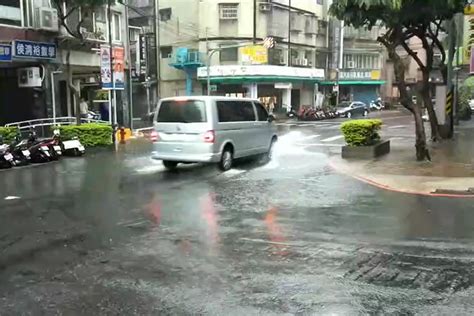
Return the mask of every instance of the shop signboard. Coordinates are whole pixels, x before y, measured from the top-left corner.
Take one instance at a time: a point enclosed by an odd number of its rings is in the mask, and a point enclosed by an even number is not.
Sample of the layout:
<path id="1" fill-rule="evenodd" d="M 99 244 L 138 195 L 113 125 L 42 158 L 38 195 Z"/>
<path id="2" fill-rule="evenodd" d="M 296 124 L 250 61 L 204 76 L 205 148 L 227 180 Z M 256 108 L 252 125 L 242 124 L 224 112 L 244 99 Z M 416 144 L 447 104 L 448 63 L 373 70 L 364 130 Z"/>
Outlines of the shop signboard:
<path id="1" fill-rule="evenodd" d="M 292 83 L 275 83 L 274 85 L 275 89 L 292 89 Z"/>
<path id="2" fill-rule="evenodd" d="M 53 43 L 46 43 L 30 41 L 19 40 L 15 40 L 13 43 L 13 57 L 18 58 L 43 59 L 55 59 L 57 52 L 56 45 Z"/>
<path id="3" fill-rule="evenodd" d="M 264 64 L 268 63 L 268 50 L 264 46 L 258 45 L 249 45 L 251 46 L 242 47 L 241 49 L 242 59 L 244 63 L 257 64 Z"/>
<path id="4" fill-rule="evenodd" d="M 344 80 L 351 79 L 373 80 L 380 80 L 381 76 L 381 71 L 379 70 L 373 70 L 371 71 L 341 71 L 340 74 L 340 79 Z"/>
<path id="5" fill-rule="evenodd" d="M 464 16 L 463 49 L 463 57 L 462 64 L 467 65 L 471 65 L 471 52 L 474 45 L 474 5 L 468 4 L 465 9 Z"/>
<path id="6" fill-rule="evenodd" d="M 224 66 L 210 66 L 210 77 L 224 77 L 228 78 L 235 77 L 260 77 L 264 76 L 273 77 L 286 77 L 308 79 L 323 79 L 325 76 L 325 69 L 289 67 L 269 65 L 244 65 L 240 66 L 232 65 L 226 65 Z M 207 78 L 207 67 L 199 67 L 197 73 L 199 78 Z"/>
<path id="7" fill-rule="evenodd" d="M 109 45 L 104 44 L 100 46 L 100 58 L 101 72 L 100 70 L 101 75 L 102 89 L 106 89 L 108 90 L 112 89 L 111 70 L 111 62 L 110 49 Z"/>
<path id="8" fill-rule="evenodd" d="M 0 61 L 11 61 L 12 59 L 12 54 L 11 45 L 5 44 L 0 44 Z"/>

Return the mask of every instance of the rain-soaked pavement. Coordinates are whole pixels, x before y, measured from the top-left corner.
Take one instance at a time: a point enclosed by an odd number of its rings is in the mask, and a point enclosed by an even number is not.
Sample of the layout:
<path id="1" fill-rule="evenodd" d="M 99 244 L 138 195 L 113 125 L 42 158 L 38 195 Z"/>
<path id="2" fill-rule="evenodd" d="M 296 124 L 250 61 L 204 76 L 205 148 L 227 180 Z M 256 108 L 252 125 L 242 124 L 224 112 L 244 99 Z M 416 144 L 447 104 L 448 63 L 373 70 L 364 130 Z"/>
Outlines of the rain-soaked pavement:
<path id="1" fill-rule="evenodd" d="M 339 150 L 328 142 L 314 143 L 316 127 L 294 129 L 281 137 L 274 160 L 265 166 L 255 162 L 242 162 L 233 170 L 222 174 L 212 166 L 187 165 L 174 173 L 164 172 L 161 164 L 148 159 L 148 143 L 122 148 L 118 153 L 104 152 L 89 153 L 86 158 L 68 159 L 48 165 L 0 172 L 0 315 L 155 315 L 159 314 L 180 315 L 261 315 L 298 314 L 302 315 L 415 314 L 473 314 L 474 308 L 472 284 L 474 280 L 474 211 L 471 200 L 421 197 L 382 191 L 332 171 L 328 165 L 327 155 Z"/>

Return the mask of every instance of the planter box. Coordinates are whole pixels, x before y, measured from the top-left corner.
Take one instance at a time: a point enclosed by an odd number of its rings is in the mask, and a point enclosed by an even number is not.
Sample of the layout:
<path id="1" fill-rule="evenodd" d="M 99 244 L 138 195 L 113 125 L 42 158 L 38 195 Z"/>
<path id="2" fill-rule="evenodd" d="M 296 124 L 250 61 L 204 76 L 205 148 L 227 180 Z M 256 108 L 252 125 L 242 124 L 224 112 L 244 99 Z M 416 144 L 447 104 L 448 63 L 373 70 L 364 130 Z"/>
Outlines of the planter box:
<path id="1" fill-rule="evenodd" d="M 343 146 L 342 151 L 342 158 L 346 159 L 350 158 L 359 159 L 370 159 L 378 157 L 386 154 L 390 152 L 390 143 L 389 139 L 384 141 L 381 141 L 374 145 L 370 146 Z"/>

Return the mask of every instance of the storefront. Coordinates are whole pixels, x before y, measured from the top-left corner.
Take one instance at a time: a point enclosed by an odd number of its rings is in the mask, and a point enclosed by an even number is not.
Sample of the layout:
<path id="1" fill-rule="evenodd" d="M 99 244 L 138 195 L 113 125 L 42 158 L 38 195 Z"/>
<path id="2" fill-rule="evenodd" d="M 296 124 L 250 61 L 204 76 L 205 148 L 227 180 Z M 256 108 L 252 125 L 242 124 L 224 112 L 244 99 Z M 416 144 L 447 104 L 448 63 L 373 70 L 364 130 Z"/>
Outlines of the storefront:
<path id="1" fill-rule="evenodd" d="M 380 95 L 381 86 L 385 84 L 385 80 L 381 80 L 381 72 L 378 70 L 374 70 L 370 71 L 342 71 L 340 74 L 339 84 L 340 94 L 340 101 L 360 101 L 368 104 L 373 100 L 377 99 Z M 325 92 L 328 93 L 332 91 L 332 87 L 336 85 L 336 81 L 326 81 L 321 83 L 322 86 L 326 86 Z"/>
<path id="2" fill-rule="evenodd" d="M 313 106 L 315 103 L 315 96 L 317 92 L 317 83 L 324 79 L 324 69 L 316 69 L 278 66 L 269 65 L 255 65 L 251 66 L 212 66 L 209 71 L 211 84 L 210 89 L 212 95 L 259 98 L 268 110 L 275 112 L 285 112 L 290 104 L 295 110 L 302 106 Z M 207 67 L 202 67 L 198 69 L 198 79 L 202 82 L 204 91 L 207 91 Z"/>
<path id="3" fill-rule="evenodd" d="M 49 77 L 53 63 L 56 59 L 56 45 L 53 43 L 34 41 L 18 40 L 15 39 L 5 44 L 0 45 L 0 125 L 13 122 L 41 118 L 48 116 L 48 108 L 51 104 L 50 84 Z"/>

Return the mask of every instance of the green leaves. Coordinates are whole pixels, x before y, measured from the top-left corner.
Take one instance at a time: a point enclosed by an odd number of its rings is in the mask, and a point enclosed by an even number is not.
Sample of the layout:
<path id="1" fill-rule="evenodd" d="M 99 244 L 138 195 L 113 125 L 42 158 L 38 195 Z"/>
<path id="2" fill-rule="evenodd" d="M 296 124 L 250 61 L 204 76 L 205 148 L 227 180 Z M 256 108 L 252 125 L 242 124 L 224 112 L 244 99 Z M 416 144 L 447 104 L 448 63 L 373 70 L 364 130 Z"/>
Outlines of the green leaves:
<path id="1" fill-rule="evenodd" d="M 77 126 L 76 125 L 64 126 L 59 127 L 60 132 L 63 140 L 68 140 L 73 139 L 77 137 L 83 145 L 87 147 L 106 146 L 112 144 L 112 134 L 113 130 L 111 126 L 104 124 L 91 123 L 89 124 L 84 124 Z"/>
<path id="2" fill-rule="evenodd" d="M 0 127 L 0 134 L 3 138 L 4 143 L 9 143 L 13 141 L 18 131 L 19 130 L 15 127 Z"/>
<path id="3" fill-rule="evenodd" d="M 378 132 L 381 128 L 382 124 L 382 121 L 378 119 L 363 119 L 359 120 L 353 120 L 344 122 L 341 126 L 341 130 L 344 136 L 346 143 L 350 146 L 368 146 L 372 145 L 380 139 Z"/>

